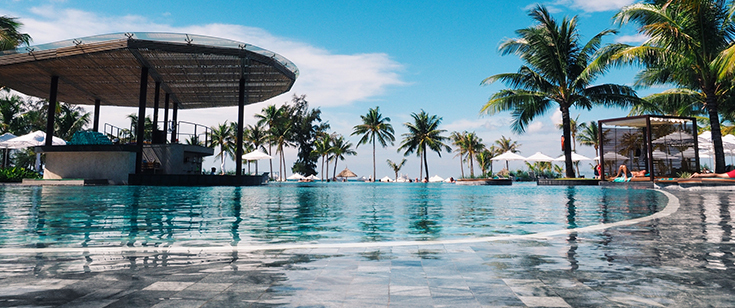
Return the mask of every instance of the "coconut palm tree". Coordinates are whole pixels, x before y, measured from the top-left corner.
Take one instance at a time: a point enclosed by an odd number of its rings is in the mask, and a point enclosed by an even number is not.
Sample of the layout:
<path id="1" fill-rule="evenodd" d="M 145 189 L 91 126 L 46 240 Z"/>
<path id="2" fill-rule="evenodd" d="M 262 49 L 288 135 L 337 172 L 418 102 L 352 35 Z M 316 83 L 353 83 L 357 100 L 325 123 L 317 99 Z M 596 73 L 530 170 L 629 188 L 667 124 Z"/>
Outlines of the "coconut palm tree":
<path id="1" fill-rule="evenodd" d="M 83 130 L 84 126 L 90 122 L 90 113 L 85 112 L 83 108 L 68 104 L 63 103 L 56 105 L 59 107 L 56 114 L 56 118 L 54 122 L 55 126 L 55 136 L 56 136 L 65 140 L 70 140 L 76 132 Z"/>
<path id="2" fill-rule="evenodd" d="M 490 177 L 492 174 L 492 158 L 498 155 L 490 149 L 486 149 L 476 154 L 476 158 L 478 165 L 481 169 L 482 177 L 488 176 L 488 171 L 490 171 Z M 491 146 L 492 150 L 495 147 Z"/>
<path id="3" fill-rule="evenodd" d="M 735 8 L 735 3 L 731 1 L 713 0 L 684 0 L 680 1 L 651 1 L 647 3 L 638 3 L 623 8 L 615 17 L 618 23 L 623 24 L 634 22 L 640 25 L 639 32 L 649 38 L 641 46 L 613 45 L 609 49 L 617 51 L 616 55 L 608 59 L 605 64 L 632 64 L 641 65 L 645 68 L 636 78 L 635 86 L 649 86 L 661 84 L 672 84 L 678 87 L 660 94 L 670 101 L 698 101 L 703 105 L 709 117 L 715 160 L 715 172 L 720 173 L 725 172 L 725 161 L 719 115 L 722 107 L 727 108 L 731 103 L 733 92 L 733 65 L 735 61 L 735 18 L 732 13 Z"/>
<path id="4" fill-rule="evenodd" d="M 422 170 L 421 168 L 420 177 L 423 178 L 423 170 L 426 169 L 426 178 L 429 174 L 427 155 L 427 149 L 434 151 L 441 157 L 441 151 L 451 152 L 451 148 L 443 142 L 449 138 L 441 135 L 447 130 L 442 130 L 438 128 L 441 122 L 442 118 L 435 115 L 430 115 L 423 110 L 419 113 L 412 113 L 413 123 L 407 122 L 403 124 L 410 130 L 406 133 L 402 134 L 403 140 L 397 151 L 404 150 L 404 157 L 416 152 L 420 159 L 420 165 L 423 160 Z"/>
<path id="5" fill-rule="evenodd" d="M 502 137 L 494 142 L 497 147 L 495 147 L 496 151 L 500 154 L 508 152 L 515 153 L 520 153 L 519 147 L 522 146 L 517 141 L 513 141 L 509 138 L 507 138 L 503 135 L 500 136 Z M 509 170 L 509 165 L 507 160 L 506 163 L 506 170 Z"/>
<path id="6" fill-rule="evenodd" d="M 459 156 L 460 162 L 461 178 L 464 178 L 464 156 L 466 153 L 466 148 L 464 144 L 465 142 L 465 136 L 466 132 L 459 132 L 455 131 L 450 134 L 450 139 L 452 142 L 453 147 L 454 145 L 456 153 L 455 157 Z"/>
<path id="7" fill-rule="evenodd" d="M 247 125 L 244 130 L 243 135 L 244 133 L 243 140 L 245 145 L 253 150 L 261 150 L 266 151 L 265 147 L 265 143 L 267 143 L 267 134 L 266 130 L 264 126 L 260 124 L 256 124 L 254 125 Z M 256 167 L 256 175 L 258 172 L 258 161 L 255 161 Z"/>
<path id="8" fill-rule="evenodd" d="M 481 109 L 482 113 L 493 114 L 504 111 L 511 111 L 513 116 L 512 129 L 518 133 L 524 132 L 527 125 L 536 117 L 557 106 L 562 114 L 565 160 L 567 177 L 575 177 L 572 159 L 570 112 L 572 107 L 590 109 L 595 105 L 618 106 L 629 105 L 638 101 L 634 90 L 627 86 L 608 84 L 592 86 L 592 82 L 606 70 L 601 68 L 590 66 L 604 36 L 616 32 L 610 29 L 600 32 L 583 46 L 579 40 L 576 17 L 570 19 L 564 18 L 559 25 L 544 6 L 538 5 L 528 13 L 538 24 L 531 27 L 517 30 L 518 38 L 509 39 L 502 43 L 499 49 L 503 55 L 517 54 L 525 64 L 515 73 L 506 73 L 494 75 L 483 80 L 482 84 L 488 85 L 501 80 L 511 88 L 501 90 L 493 95 Z"/>
<path id="9" fill-rule="evenodd" d="M 333 178 L 337 177 L 336 176 L 337 164 L 339 160 L 344 160 L 346 155 L 355 155 L 358 153 L 352 149 L 353 144 L 345 140 L 345 138 L 341 135 L 337 135 L 336 138 L 333 138 L 333 144 L 331 154 L 332 152 L 332 158 L 334 161 L 334 165 Z"/>
<path id="10" fill-rule="evenodd" d="M 268 145 L 268 153 L 269 155 L 274 152 L 272 152 L 272 147 L 275 143 L 274 132 L 274 127 L 282 120 L 283 114 L 285 110 L 284 107 L 278 108 L 274 105 L 268 105 L 261 110 L 262 114 L 256 114 L 254 118 L 258 119 L 257 125 L 264 125 L 268 127 L 266 140 Z M 270 168 L 270 174 L 272 178 L 273 172 L 273 168 L 272 159 L 269 160 Z M 280 165 L 280 159 L 279 162 Z"/>
<path id="11" fill-rule="evenodd" d="M 221 164 L 220 168 L 221 174 L 225 174 L 224 168 L 226 156 L 231 152 L 231 148 L 235 147 L 232 130 L 232 126 L 225 122 L 220 124 L 216 126 L 211 127 L 211 131 L 210 135 L 211 139 L 211 146 L 215 146 L 219 147 L 219 152 L 215 157 L 220 158 Z"/>
<path id="12" fill-rule="evenodd" d="M 390 117 L 382 117 L 379 111 L 379 107 L 376 107 L 369 110 L 365 116 L 361 116 L 362 123 L 353 127 L 353 131 L 351 135 L 362 135 L 361 139 L 358 142 L 356 148 L 363 144 L 372 143 L 373 147 L 373 182 L 376 178 L 376 162 L 375 158 L 376 146 L 376 140 L 380 143 L 382 147 L 386 147 L 389 142 L 392 146 L 395 140 L 393 127 L 390 123 Z"/>
<path id="13" fill-rule="evenodd" d="M 398 173 L 403 166 L 405 165 L 406 161 L 406 160 L 404 157 L 400 163 L 396 163 L 392 161 L 389 159 L 386 160 L 389 166 L 395 173 L 395 180 L 393 181 L 397 181 L 398 175 Z"/>
<path id="14" fill-rule="evenodd" d="M 23 114 L 25 102 L 18 95 L 11 95 L 0 98 L 0 134 L 8 133 L 12 133 L 17 135 L 27 133 L 23 128 L 26 126 L 23 120 Z"/>
<path id="15" fill-rule="evenodd" d="M 578 136 L 579 142 L 582 145 L 590 146 L 594 147 L 595 151 L 598 154 L 600 143 L 598 123 L 595 121 L 590 121 L 589 123 L 585 122 L 581 123 L 580 126 L 581 130 Z"/>
<path id="16" fill-rule="evenodd" d="M 30 35 L 24 33 L 20 33 L 19 29 L 22 25 L 22 23 L 18 22 L 16 18 L 5 16 L 0 16 L 0 50 L 5 50 L 14 49 L 23 44 L 28 45 L 30 44 L 31 39 Z"/>
<path id="17" fill-rule="evenodd" d="M 322 158 L 321 171 L 321 179 L 323 182 L 325 178 L 324 167 L 325 160 L 328 158 L 332 151 L 332 139 L 331 135 L 327 134 L 323 134 L 315 141 L 313 153 L 317 155 Z M 328 164 L 327 166 L 327 179 L 328 177 Z"/>
<path id="18" fill-rule="evenodd" d="M 482 139 L 474 132 L 466 133 L 466 140 L 465 145 L 470 167 L 470 176 L 474 179 L 474 166 L 473 162 L 475 159 L 477 154 L 481 152 L 485 149 L 485 145 L 482 143 Z"/>

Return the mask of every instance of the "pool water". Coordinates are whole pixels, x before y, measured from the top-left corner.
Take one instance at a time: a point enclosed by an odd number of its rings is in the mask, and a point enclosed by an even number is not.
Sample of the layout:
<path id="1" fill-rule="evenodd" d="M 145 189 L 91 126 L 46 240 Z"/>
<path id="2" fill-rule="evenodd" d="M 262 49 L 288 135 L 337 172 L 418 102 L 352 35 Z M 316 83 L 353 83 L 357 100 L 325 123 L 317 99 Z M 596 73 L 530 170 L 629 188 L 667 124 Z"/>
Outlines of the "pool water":
<path id="1" fill-rule="evenodd" d="M 0 186 L 0 248 L 89 247 L 153 246 L 158 247 L 192 247 L 287 243 L 339 243 L 411 240 L 418 241 L 453 239 L 513 234 L 527 234 L 608 223 L 651 215 L 666 206 L 667 196 L 652 190 L 614 189 L 588 186 L 568 187 L 543 186 L 516 183 L 512 186 L 461 186 L 443 183 L 274 183 L 258 187 L 150 187 L 128 186 L 74 187 L 42 187 Z"/>

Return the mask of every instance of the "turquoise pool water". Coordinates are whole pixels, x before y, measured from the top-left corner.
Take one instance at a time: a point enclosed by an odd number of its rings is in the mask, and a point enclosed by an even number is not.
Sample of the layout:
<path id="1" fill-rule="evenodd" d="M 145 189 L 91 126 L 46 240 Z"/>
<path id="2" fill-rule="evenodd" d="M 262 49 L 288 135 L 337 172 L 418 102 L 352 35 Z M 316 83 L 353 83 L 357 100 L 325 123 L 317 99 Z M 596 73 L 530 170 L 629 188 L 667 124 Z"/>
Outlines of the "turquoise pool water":
<path id="1" fill-rule="evenodd" d="M 0 248 L 156 246 L 161 247 L 181 246 L 190 247 L 283 243 L 333 243 L 452 239 L 510 234 L 527 234 L 620 221 L 649 215 L 663 208 L 668 200 L 664 195 L 652 190 L 611 189 L 596 187 L 551 187 L 532 184 L 515 184 L 511 186 L 463 186 L 441 183 L 341 183 L 275 184 L 259 187 L 147 187 L 125 186 L 87 187 L 38 187 L 8 186 L 0 187 Z"/>

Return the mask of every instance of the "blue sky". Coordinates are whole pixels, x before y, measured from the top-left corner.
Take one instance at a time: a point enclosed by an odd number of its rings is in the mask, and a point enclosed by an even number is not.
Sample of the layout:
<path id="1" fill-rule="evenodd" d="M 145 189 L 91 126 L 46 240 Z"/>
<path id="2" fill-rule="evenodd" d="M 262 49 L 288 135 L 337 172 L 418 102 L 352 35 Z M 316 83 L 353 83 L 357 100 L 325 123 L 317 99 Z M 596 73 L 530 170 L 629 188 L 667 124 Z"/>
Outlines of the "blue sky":
<path id="1" fill-rule="evenodd" d="M 394 176 L 384 160 L 399 161 L 404 156 L 396 151 L 410 114 L 422 110 L 443 117 L 442 128 L 449 131 L 475 131 L 488 146 L 503 135 L 519 142 L 522 155 L 529 156 L 538 151 L 555 157 L 560 155 L 560 131 L 553 126 L 557 116 L 553 111 L 540 117 L 522 135 L 512 134 L 508 112 L 486 117 L 479 115 L 479 110 L 491 95 L 504 85 L 479 86 L 484 78 L 499 73 L 516 71 L 521 64 L 516 56 L 501 56 L 496 49 L 503 39 L 515 37 L 514 31 L 534 24 L 526 12 L 536 4 L 545 4 L 557 19 L 577 15 L 583 41 L 606 28 L 614 27 L 611 18 L 620 7 L 631 4 L 632 0 L 560 0 L 545 2 L 523 1 L 143 1 L 14 0 L 1 2 L 0 14 L 16 17 L 24 24 L 22 31 L 30 34 L 36 44 L 113 32 L 175 32 L 207 35 L 232 39 L 256 45 L 283 55 L 300 67 L 300 76 L 290 93 L 246 108 L 248 124 L 254 122 L 253 115 L 269 104 L 280 104 L 289 100 L 292 94 L 306 94 L 311 107 L 321 107 L 323 119 L 330 123 L 333 131 L 348 136 L 369 108 L 379 106 L 383 115 L 391 118 L 397 137 L 396 145 L 378 151 L 378 177 Z M 209 125 L 237 119 L 233 108 L 181 111 L 179 119 Z M 444 177 L 459 176 L 459 162 L 454 153 L 429 154 L 430 173 Z M 367 176 L 372 173 L 370 145 L 360 145 L 358 155 L 339 162 L 339 170 L 347 166 L 358 174 Z M 573 111 L 571 116 L 587 121 L 624 116 L 628 110 L 598 108 L 591 111 Z M 125 115 L 136 112 L 133 108 L 103 107 L 101 122 L 125 127 Z M 613 71 L 597 81 L 631 84 L 636 72 L 631 69 Z M 632 24 L 608 40 L 635 43 L 640 41 Z M 419 171 L 419 162 L 416 156 L 410 156 L 401 172 L 417 178 Z M 589 157 L 595 156 L 592 148 L 578 146 L 578 152 Z M 295 157 L 295 149 L 287 152 L 287 165 L 291 165 Z M 204 167 L 220 165 L 210 158 Z M 582 162 L 581 168 L 591 175 L 591 168 Z M 234 162 L 227 161 L 226 169 L 234 169 Z M 511 169 L 522 167 L 522 163 L 511 163 Z M 648 89 L 638 91 L 643 95 L 653 92 Z M 495 162 L 495 171 L 503 164 Z M 356 144 L 357 136 L 348 139 Z"/>

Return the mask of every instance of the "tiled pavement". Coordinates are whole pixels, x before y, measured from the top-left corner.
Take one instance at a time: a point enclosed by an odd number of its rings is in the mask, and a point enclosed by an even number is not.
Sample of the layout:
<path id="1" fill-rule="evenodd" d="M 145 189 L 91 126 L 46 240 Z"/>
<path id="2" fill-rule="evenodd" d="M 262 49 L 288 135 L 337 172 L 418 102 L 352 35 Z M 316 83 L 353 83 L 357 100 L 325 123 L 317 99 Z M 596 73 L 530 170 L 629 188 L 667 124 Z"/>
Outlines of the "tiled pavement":
<path id="1" fill-rule="evenodd" d="M 735 261 L 732 236 L 735 213 L 735 195 L 725 194 L 675 192 L 682 206 L 671 216 L 635 225 L 552 237 L 545 239 L 524 239 L 464 244 L 433 244 L 389 247 L 292 249 L 205 255 L 160 254 L 102 255 L 49 254 L 0 256 L 0 306 L 39 307 L 383 307 L 729 307 L 735 306 Z"/>

